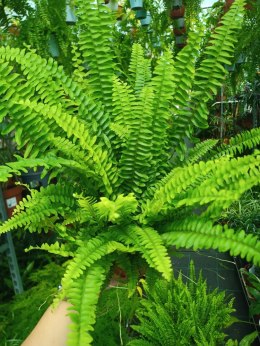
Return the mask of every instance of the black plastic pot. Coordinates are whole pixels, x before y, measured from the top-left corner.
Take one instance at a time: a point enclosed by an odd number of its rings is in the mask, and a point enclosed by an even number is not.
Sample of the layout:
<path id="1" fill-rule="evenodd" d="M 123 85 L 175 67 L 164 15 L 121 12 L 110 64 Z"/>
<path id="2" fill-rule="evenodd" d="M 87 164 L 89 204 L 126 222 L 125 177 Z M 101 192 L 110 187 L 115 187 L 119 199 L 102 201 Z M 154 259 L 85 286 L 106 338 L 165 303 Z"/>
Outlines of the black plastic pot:
<path id="1" fill-rule="evenodd" d="M 42 186 L 47 186 L 48 184 L 48 180 L 49 176 L 47 175 L 43 178 L 41 178 L 41 175 L 43 171 L 43 167 L 38 167 L 38 168 L 35 172 L 33 169 L 29 169 L 27 173 L 22 173 L 21 175 L 21 179 L 23 183 L 29 185 L 30 188 L 38 188 Z"/>

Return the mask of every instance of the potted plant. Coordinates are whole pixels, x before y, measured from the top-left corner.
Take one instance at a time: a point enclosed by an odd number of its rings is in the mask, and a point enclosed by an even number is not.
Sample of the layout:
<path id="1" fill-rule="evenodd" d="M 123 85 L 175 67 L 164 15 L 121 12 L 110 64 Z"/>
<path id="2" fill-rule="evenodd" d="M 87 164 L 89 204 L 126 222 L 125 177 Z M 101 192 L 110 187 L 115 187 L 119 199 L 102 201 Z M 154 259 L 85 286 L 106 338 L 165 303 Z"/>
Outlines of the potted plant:
<path id="1" fill-rule="evenodd" d="M 161 279 L 155 278 L 150 274 L 151 280 L 142 281 L 143 297 L 140 301 L 139 305 L 135 314 L 137 318 L 131 325 L 132 329 L 137 333 L 137 336 L 131 338 L 127 345 L 131 346 L 145 344 L 163 346 L 171 343 L 175 340 L 180 340 L 183 345 L 199 345 L 203 341 L 205 345 L 210 344 L 215 345 L 219 345 L 223 343 L 226 335 L 223 331 L 233 323 L 232 312 L 234 312 L 233 304 L 233 300 L 225 296 L 225 292 L 219 292 L 217 289 L 209 292 L 206 282 L 200 273 L 199 278 L 196 278 L 194 266 L 192 262 L 190 264 L 190 272 L 188 278 L 180 272 L 177 278 L 172 278 L 171 282 Z"/>
<path id="2" fill-rule="evenodd" d="M 145 19 L 147 15 L 147 11 L 144 9 L 140 9 L 142 10 L 137 10 L 135 13 L 135 17 L 138 19 Z"/>
<path id="3" fill-rule="evenodd" d="M 130 6 L 132 10 L 139 10 L 143 8 L 143 0 L 130 0 Z"/>
<path id="4" fill-rule="evenodd" d="M 185 23 L 185 21 L 183 17 L 179 18 L 174 21 L 174 33 L 176 36 L 180 36 L 184 34 L 185 34 L 186 30 Z"/>
<path id="5" fill-rule="evenodd" d="M 177 35 L 175 38 L 176 46 L 180 48 L 183 48 L 186 44 L 187 40 L 187 36 L 183 34 L 181 35 Z"/>
<path id="6" fill-rule="evenodd" d="M 171 12 L 171 18 L 174 19 L 175 19 L 179 18 L 184 17 L 185 11 L 185 6 L 180 6 L 182 7 L 177 7 L 172 9 Z"/>
<path id="7" fill-rule="evenodd" d="M 173 9 L 175 7 L 182 7 L 183 3 L 183 1 L 181 0 L 174 0 L 172 1 L 172 5 Z"/>
<path id="8" fill-rule="evenodd" d="M 247 294 L 247 298 L 249 302 L 249 314 L 251 318 L 253 318 L 256 325 L 259 326 L 260 320 L 260 272 L 259 267 L 255 268 L 255 266 L 247 266 L 245 267 L 240 269 L 241 277 Z"/>
<path id="9" fill-rule="evenodd" d="M 73 10 L 69 4 L 67 4 L 66 7 L 66 23 L 70 25 L 75 25 L 76 21 L 77 20 Z"/>
<path id="10" fill-rule="evenodd" d="M 111 37 L 113 18 L 101 1 L 96 2 L 79 0 L 76 14 L 81 28 L 79 35 L 79 49 L 89 66 L 88 77 L 79 84 L 52 59 L 47 61 L 31 51 L 26 52 L 8 47 L 0 47 L 2 83 L 6 86 L 1 89 L 1 115 L 8 113 L 20 148 L 26 147 L 26 157 L 0 167 L 0 180 L 5 182 L 12 173 L 18 174 L 30 168 L 42 166 L 49 170 L 52 177 L 56 177 L 57 182 L 34 192 L 20 203 L 13 218 L 0 225 L 0 234 L 19 227 L 34 232 L 53 230 L 57 235 L 57 242 L 29 248 L 38 248 L 69 258 L 57 300 L 67 298 L 74 308 L 70 311 L 73 326 L 68 340 L 71 345 L 89 345 L 92 341 L 91 331 L 96 319 L 95 310 L 102 288 L 106 286 L 115 263 L 126 272 L 128 283 L 129 295 L 135 291 L 140 267 L 148 266 L 154 268 L 167 280 L 171 280 L 173 271 L 171 259 L 168 253 L 169 248 L 212 248 L 231 252 L 232 256 L 240 254 L 256 264 L 260 264 L 259 245 L 254 237 L 246 235 L 243 230 L 234 230 L 217 223 L 222 211 L 251 187 L 259 183 L 259 156 L 257 151 L 247 155 L 236 158 L 236 154 L 246 148 L 252 148 L 259 143 L 259 129 L 254 129 L 230 140 L 229 145 L 221 146 L 216 139 L 200 143 L 191 150 L 186 147 L 187 136 L 192 141 L 194 131 L 207 126 L 207 105 L 224 81 L 225 75 L 224 62 L 231 60 L 238 29 L 241 28 L 244 0 L 236 0 L 230 10 L 222 19 L 223 25 L 217 29 L 204 51 L 200 52 L 201 32 L 190 32 L 187 45 L 178 53 L 175 62 L 170 50 L 166 49 L 152 69 L 140 43 L 133 45 L 130 65 L 127 75 L 118 75 Z M 12 73 L 14 64 L 18 66 L 16 75 Z M 200 53 L 201 57 L 200 65 L 196 66 Z"/>
<path id="11" fill-rule="evenodd" d="M 151 22 L 151 16 L 150 11 L 147 11 L 146 13 L 146 17 L 143 19 L 141 19 L 141 25 L 144 26 L 149 26 Z"/>

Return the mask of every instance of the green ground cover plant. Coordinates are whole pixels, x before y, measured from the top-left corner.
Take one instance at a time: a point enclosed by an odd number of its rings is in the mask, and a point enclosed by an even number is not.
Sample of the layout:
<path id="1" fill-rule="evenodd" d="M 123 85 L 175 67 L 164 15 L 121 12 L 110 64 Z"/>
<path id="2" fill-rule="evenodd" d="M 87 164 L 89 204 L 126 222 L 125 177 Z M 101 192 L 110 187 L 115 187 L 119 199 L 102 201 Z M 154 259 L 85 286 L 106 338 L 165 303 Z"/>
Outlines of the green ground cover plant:
<path id="1" fill-rule="evenodd" d="M 55 300 L 67 298 L 74 307 L 70 314 L 73 326 L 68 338 L 68 345 L 90 345 L 93 340 L 92 332 L 96 319 L 96 308 L 101 290 L 108 284 L 115 264 L 127 272 L 129 296 L 135 292 L 139 276 L 139 269 L 148 266 L 155 269 L 167 280 L 171 280 L 173 271 L 168 249 L 172 248 L 215 249 L 244 257 L 256 264 L 260 264 L 260 245 L 253 235 L 218 224 L 221 213 L 246 191 L 259 183 L 259 152 L 254 149 L 259 142 L 259 128 L 232 138 L 228 145 L 220 145 L 216 139 L 200 143 L 190 151 L 185 143 L 193 138 L 195 129 L 207 127 L 208 103 L 224 80 L 226 71 L 223 65 L 229 63 L 243 18 L 245 0 L 236 0 L 212 35 L 208 45 L 202 53 L 199 45 L 203 36 L 202 31 L 190 32 L 187 44 L 174 59 L 170 50 L 166 49 L 153 69 L 144 55 L 143 48 L 138 44 L 133 45 L 130 65 L 127 75 L 121 75 L 112 46 L 113 16 L 101 1 L 77 0 L 79 44 L 78 49 L 89 68 L 88 72 L 82 70 L 82 61 L 76 59 L 74 74 L 69 75 L 52 59 L 47 60 L 30 51 L 6 47 L 0 47 L 0 121 L 8 121 L 7 134 L 15 130 L 15 140 L 22 155 L 15 161 L 0 167 L 0 181 L 5 181 L 12 175 L 19 175 L 28 168 L 43 166 L 50 175 L 50 183 L 45 189 L 33 190 L 20 202 L 12 218 L 0 225 L 0 234 L 20 228 L 30 232 L 55 232 L 57 241 L 36 246 L 30 246 L 27 250 L 42 249 L 69 259 L 62 281 L 62 289 Z M 250 154 L 242 155 L 244 149 L 250 150 Z M 195 64 L 201 54 L 200 65 Z"/>

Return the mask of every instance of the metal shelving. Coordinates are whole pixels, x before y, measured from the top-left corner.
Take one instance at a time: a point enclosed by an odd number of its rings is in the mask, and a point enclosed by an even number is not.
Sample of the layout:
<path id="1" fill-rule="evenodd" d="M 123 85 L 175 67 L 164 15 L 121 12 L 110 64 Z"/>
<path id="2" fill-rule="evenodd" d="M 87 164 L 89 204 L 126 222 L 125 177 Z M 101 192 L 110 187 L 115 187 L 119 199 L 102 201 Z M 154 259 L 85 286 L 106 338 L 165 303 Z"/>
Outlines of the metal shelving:
<path id="1" fill-rule="evenodd" d="M 12 238 L 11 232 L 9 232 L 3 235 L 2 235 L 0 239 L 1 243 L 0 248 L 0 256 L 2 256 L 6 255 L 8 262 L 12 281 L 15 294 L 18 294 L 23 292 L 23 286 L 21 277 L 18 264 L 16 255 Z M 2 190 L 0 188 L 0 208 L 1 220 L 4 221 L 8 218 L 5 206 Z"/>

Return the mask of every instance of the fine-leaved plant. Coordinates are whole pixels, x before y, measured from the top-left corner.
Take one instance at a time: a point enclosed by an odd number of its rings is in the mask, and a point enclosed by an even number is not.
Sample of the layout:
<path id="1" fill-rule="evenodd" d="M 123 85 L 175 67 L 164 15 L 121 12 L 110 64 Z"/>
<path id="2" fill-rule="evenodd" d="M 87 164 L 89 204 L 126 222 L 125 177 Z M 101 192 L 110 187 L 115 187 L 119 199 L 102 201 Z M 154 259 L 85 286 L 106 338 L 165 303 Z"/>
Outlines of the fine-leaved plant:
<path id="1" fill-rule="evenodd" d="M 235 321 L 232 316 L 233 308 L 233 300 L 227 297 L 224 291 L 220 292 L 216 289 L 210 292 L 207 287 L 207 282 L 202 277 L 201 272 L 198 279 L 196 277 L 193 263 L 191 261 L 189 277 L 183 276 L 181 272 L 177 279 L 173 279 L 169 282 L 162 279 L 158 279 L 152 282 L 143 282 L 144 290 L 143 297 L 136 312 L 137 322 L 131 326 L 137 333 L 138 337 L 132 339 L 127 345 L 132 346 L 141 346 L 156 345 L 160 346 L 183 345 L 220 345 L 224 344 L 225 336 L 225 329 Z"/>

